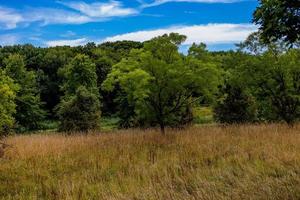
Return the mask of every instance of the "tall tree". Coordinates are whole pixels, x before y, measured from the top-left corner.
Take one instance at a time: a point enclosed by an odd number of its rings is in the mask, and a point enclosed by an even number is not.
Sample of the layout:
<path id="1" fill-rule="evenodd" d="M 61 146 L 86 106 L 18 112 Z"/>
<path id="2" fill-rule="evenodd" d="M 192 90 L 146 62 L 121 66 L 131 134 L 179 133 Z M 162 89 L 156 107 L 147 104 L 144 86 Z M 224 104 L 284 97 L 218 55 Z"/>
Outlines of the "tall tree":
<path id="1" fill-rule="evenodd" d="M 97 128 L 99 123 L 100 117 L 100 110 L 99 91 L 97 87 L 97 77 L 95 65 L 86 55 L 78 54 L 70 63 L 59 71 L 59 74 L 63 76 L 64 80 L 62 87 L 61 87 L 64 94 L 58 107 L 58 114 L 60 121 L 60 131 L 86 131 Z"/>
<path id="2" fill-rule="evenodd" d="M 42 59 L 42 63 L 39 66 L 39 83 L 41 91 L 41 98 L 44 103 L 45 101 L 45 107 L 52 116 L 51 118 L 55 117 L 54 116 L 54 109 L 60 101 L 60 97 L 64 94 L 61 92 L 59 87 L 62 81 L 58 74 L 58 70 L 68 64 L 74 55 L 71 48 L 67 47 L 56 47 L 54 48 L 50 48 L 46 50 L 45 54 Z"/>
<path id="3" fill-rule="evenodd" d="M 16 112 L 15 108 L 16 106 L 15 102 L 16 94 L 18 87 L 16 84 L 14 84 L 13 80 L 4 74 L 3 70 L 0 69 L 0 137 L 8 133 L 9 130 L 13 127 L 14 123 L 14 117 L 13 117 Z"/>
<path id="4" fill-rule="evenodd" d="M 209 91 L 213 91 L 213 84 L 211 84 L 215 79 L 216 70 L 215 65 L 202 63 L 192 57 L 187 58 L 178 52 L 178 47 L 186 38 L 185 36 L 174 33 L 155 38 L 144 44 L 144 48 L 140 50 L 132 50 L 130 56 L 114 66 L 106 81 L 102 85 L 107 90 L 112 90 L 116 87 L 120 87 L 123 91 L 130 107 L 134 109 L 134 114 L 133 119 L 138 121 L 139 125 L 159 125 L 162 133 L 165 133 L 165 126 L 179 125 L 188 113 L 191 106 L 197 98 Z"/>
<path id="5" fill-rule="evenodd" d="M 261 96 L 265 97 L 264 99 L 269 102 L 277 117 L 277 119 L 283 120 L 289 124 L 293 124 L 300 116 L 300 67 L 299 69 L 300 61 L 300 54 L 299 50 L 292 50 L 287 53 L 280 55 L 275 55 L 271 52 L 266 53 L 260 60 L 260 70 L 256 72 L 256 76 L 258 76 L 257 87 L 257 91 Z"/>
<path id="6" fill-rule="evenodd" d="M 299 86 L 300 76 L 299 64 L 300 58 L 300 50 L 292 49 L 286 52 L 280 53 L 269 50 L 261 55 L 257 56 L 249 56 L 239 63 L 235 69 L 236 76 L 240 77 L 239 84 L 248 89 L 255 98 L 258 106 L 258 116 L 259 120 L 276 121 L 282 120 L 290 124 L 294 123 L 299 118 L 300 94 Z"/>
<path id="7" fill-rule="evenodd" d="M 24 62 L 23 57 L 17 54 L 13 54 L 4 60 L 5 66 L 5 74 L 15 81 L 15 83 L 19 85 L 20 89 L 17 93 L 16 100 L 16 109 L 15 118 L 19 127 L 23 130 L 31 130 L 40 128 L 40 123 L 44 118 L 46 113 L 42 110 L 42 104 L 40 100 L 40 93 L 37 87 L 36 76 L 34 72 L 26 70 Z"/>

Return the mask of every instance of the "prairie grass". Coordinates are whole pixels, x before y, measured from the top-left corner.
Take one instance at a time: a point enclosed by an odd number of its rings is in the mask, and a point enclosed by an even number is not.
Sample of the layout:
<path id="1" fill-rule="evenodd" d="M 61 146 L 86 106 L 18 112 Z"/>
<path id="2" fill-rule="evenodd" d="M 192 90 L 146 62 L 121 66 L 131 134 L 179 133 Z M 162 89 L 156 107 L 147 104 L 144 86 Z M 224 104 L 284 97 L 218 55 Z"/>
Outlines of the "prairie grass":
<path id="1" fill-rule="evenodd" d="M 161 136 L 157 130 L 131 130 L 115 131 L 111 133 L 90 133 L 86 135 L 78 135 L 66 136 L 59 134 L 17 136 L 8 138 L 6 142 L 13 147 L 5 149 L 5 154 L 0 160 L 0 199 L 10 200 L 37 199 L 96 199 L 112 200 L 117 199 L 143 199 L 147 200 L 190 199 L 214 199 L 218 200 L 227 199 L 291 199 L 300 200 L 300 126 L 291 127 L 275 125 L 251 125 L 218 127 L 212 126 L 193 127 L 183 130 L 168 130 L 167 136 Z"/>

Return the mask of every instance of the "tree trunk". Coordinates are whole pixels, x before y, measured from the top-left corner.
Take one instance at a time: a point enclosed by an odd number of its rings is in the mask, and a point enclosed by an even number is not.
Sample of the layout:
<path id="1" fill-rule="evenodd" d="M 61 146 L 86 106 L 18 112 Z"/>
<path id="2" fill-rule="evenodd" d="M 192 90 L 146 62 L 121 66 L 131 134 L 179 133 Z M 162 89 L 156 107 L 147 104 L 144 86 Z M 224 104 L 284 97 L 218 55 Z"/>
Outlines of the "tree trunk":
<path id="1" fill-rule="evenodd" d="M 164 123 L 160 123 L 160 128 L 162 136 L 163 135 L 165 135 L 165 127 Z"/>

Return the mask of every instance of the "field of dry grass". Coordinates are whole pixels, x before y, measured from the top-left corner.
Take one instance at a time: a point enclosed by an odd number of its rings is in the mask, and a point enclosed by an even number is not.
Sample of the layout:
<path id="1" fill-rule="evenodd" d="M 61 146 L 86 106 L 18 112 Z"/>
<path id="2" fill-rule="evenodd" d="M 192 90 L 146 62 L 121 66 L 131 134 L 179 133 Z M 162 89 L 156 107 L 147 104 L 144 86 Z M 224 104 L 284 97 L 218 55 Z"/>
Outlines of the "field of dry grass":
<path id="1" fill-rule="evenodd" d="M 223 127 L 212 126 L 204 127 L 195 127 L 184 130 L 168 130 L 167 136 L 162 136 L 154 130 L 141 131 L 137 130 L 118 131 L 111 133 L 65 136 L 57 134 L 20 136 L 8 138 L 6 142 L 13 146 L 6 149 L 4 157 L 0 158 L 0 199 L 10 200 L 29 199 L 105 199 L 109 200 L 118 199 L 143 199 L 147 200 L 188 199 L 215 199 L 219 200 L 226 199 L 295 199 L 300 200 L 300 125 L 292 128 L 282 125 L 250 125 Z"/>

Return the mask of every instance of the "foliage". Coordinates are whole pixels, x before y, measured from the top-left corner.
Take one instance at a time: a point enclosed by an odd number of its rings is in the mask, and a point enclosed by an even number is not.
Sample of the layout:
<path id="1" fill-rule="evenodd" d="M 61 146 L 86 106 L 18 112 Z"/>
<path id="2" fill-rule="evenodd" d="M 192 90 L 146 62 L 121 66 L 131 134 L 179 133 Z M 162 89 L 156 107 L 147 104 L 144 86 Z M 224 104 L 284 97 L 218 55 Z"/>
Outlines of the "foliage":
<path id="1" fill-rule="evenodd" d="M 256 118 L 256 114 L 257 112 L 254 98 L 244 89 L 239 85 L 235 83 L 229 83 L 227 81 L 221 89 L 220 93 L 220 97 L 217 102 L 215 106 L 215 117 L 219 122 L 224 123 L 242 123 L 253 122 Z"/>
<path id="2" fill-rule="evenodd" d="M 58 113 L 60 121 L 60 131 L 67 131 L 65 132 L 77 131 L 82 132 L 98 128 L 100 116 L 100 105 L 99 101 L 98 96 L 94 94 L 87 90 L 85 86 L 80 86 L 76 91 L 75 95 L 71 96 L 66 100 L 62 100 L 62 101 L 59 105 Z"/>
<path id="3" fill-rule="evenodd" d="M 34 130 L 40 128 L 40 123 L 44 118 L 46 114 L 42 108 L 42 104 L 40 100 L 39 92 L 36 81 L 36 76 L 34 72 L 26 70 L 23 58 L 17 54 L 13 54 L 4 60 L 5 66 L 4 72 L 8 76 L 18 85 L 20 89 L 18 91 L 16 95 L 16 112 L 14 116 L 18 125 L 17 128 L 21 130 Z"/>
<path id="4" fill-rule="evenodd" d="M 55 112 L 53 110 L 60 100 L 60 96 L 64 95 L 60 90 L 60 86 L 62 82 L 61 78 L 58 75 L 58 70 L 68 64 L 74 55 L 71 49 L 64 47 L 57 47 L 55 48 L 49 48 L 45 53 L 42 58 L 41 64 L 39 66 L 38 75 L 39 81 L 39 85 L 41 92 L 41 98 L 44 103 L 45 101 L 45 107 L 51 114 L 50 118 L 55 118 L 54 116 Z"/>
<path id="5" fill-rule="evenodd" d="M 84 55 L 78 54 L 70 63 L 59 71 L 60 75 L 62 75 L 64 79 L 64 82 L 61 89 L 65 93 L 58 107 L 58 115 L 61 123 L 60 128 L 61 131 L 86 131 L 97 128 L 100 118 L 100 110 L 99 91 L 97 87 L 97 77 L 95 65 L 91 61 L 88 57 Z"/>
<path id="6" fill-rule="evenodd" d="M 62 91 L 64 91 L 65 95 L 70 95 L 75 94 L 76 90 L 81 86 L 83 86 L 87 88 L 91 92 L 95 94 L 99 94 L 97 87 L 97 77 L 95 65 L 89 58 L 88 56 L 81 54 L 79 54 L 73 58 L 69 64 L 62 68 L 60 68 L 59 73 L 63 79 L 63 83 L 61 87 Z"/>
<path id="7" fill-rule="evenodd" d="M 195 98 L 203 96 L 213 88 L 213 84 L 209 84 L 214 80 L 214 75 L 217 70 L 213 64 L 207 64 L 200 62 L 193 57 L 186 58 L 182 55 L 178 53 L 178 47 L 187 37 L 177 34 L 171 34 L 155 38 L 144 44 L 144 48 L 140 50 L 132 50 L 129 58 L 123 60 L 113 67 L 112 71 L 103 85 L 104 89 L 111 91 L 118 85 L 126 95 L 126 100 L 122 97 L 122 101 L 129 104 L 125 107 L 133 108 L 129 110 L 132 114 L 131 117 L 124 115 L 136 124 L 143 125 L 154 125 L 158 124 L 163 132 L 166 125 L 176 125 L 189 122 L 190 106 L 195 102 Z"/>
<path id="8" fill-rule="evenodd" d="M 286 54 L 277 56 L 271 53 L 266 53 L 260 60 L 261 70 L 257 72 L 260 73 L 260 77 L 257 81 L 257 86 L 259 94 L 264 97 L 266 101 L 270 103 L 277 117 L 277 119 L 281 119 L 290 124 L 294 123 L 300 116 L 300 67 L 299 69 L 300 61 L 300 54 L 299 50 L 291 50 Z"/>
<path id="9" fill-rule="evenodd" d="M 292 44 L 299 42 L 300 38 L 300 5 L 299 0 L 260 0 L 260 4 L 256 10 L 254 14 L 254 22 L 261 26 L 259 27 L 261 34 L 262 38 L 266 43 L 275 41 L 280 40 L 284 40 Z"/>
<path id="10" fill-rule="evenodd" d="M 0 69 L 6 72 L 20 91 L 13 90 L 16 96 L 12 103 L 17 104 L 16 113 L 12 114 L 12 124 L 17 125 L 18 130 L 43 129 L 47 127 L 42 127 L 50 121 L 58 121 L 55 108 L 62 108 L 62 104 L 75 99 L 77 90 L 82 86 L 91 94 L 86 96 L 97 96 L 97 105 L 101 104 L 101 113 L 106 119 L 118 117 L 118 127 L 146 127 L 161 126 L 163 130 L 165 126 L 177 127 L 194 122 L 203 122 L 195 110 L 231 102 L 229 112 L 247 105 L 255 112 L 255 121 L 262 122 L 268 122 L 285 121 L 291 124 L 300 120 L 298 101 L 299 96 L 298 83 L 299 50 L 296 50 L 298 41 L 292 42 L 294 49 L 291 49 L 291 41 L 286 40 L 287 36 L 279 37 L 266 43 L 263 34 L 263 29 L 251 35 L 244 41 L 238 45 L 239 49 L 235 51 L 208 51 L 205 44 L 192 44 L 186 55 L 180 53 L 178 47 L 185 41 L 185 36 L 175 34 L 165 35 L 142 43 L 130 41 L 109 42 L 98 45 L 89 42 L 86 46 L 72 47 L 62 47 L 38 48 L 31 45 L 19 45 L 0 47 Z M 270 5 L 287 5 L 291 2 L 262 1 L 258 10 L 265 8 Z M 248 108 L 244 107 L 244 115 L 240 118 L 245 122 L 252 122 L 254 118 L 247 116 Z"/>
<path id="11" fill-rule="evenodd" d="M 14 119 L 13 116 L 16 112 L 15 108 L 16 106 L 15 102 L 16 94 L 17 90 L 18 92 L 18 85 L 14 84 L 12 79 L 5 75 L 3 71 L 0 68 L 0 138 L 3 134 L 7 134 L 9 130 L 13 127 L 14 123 Z"/>

